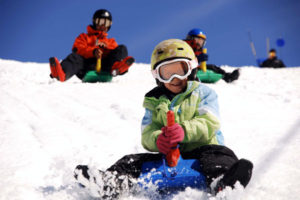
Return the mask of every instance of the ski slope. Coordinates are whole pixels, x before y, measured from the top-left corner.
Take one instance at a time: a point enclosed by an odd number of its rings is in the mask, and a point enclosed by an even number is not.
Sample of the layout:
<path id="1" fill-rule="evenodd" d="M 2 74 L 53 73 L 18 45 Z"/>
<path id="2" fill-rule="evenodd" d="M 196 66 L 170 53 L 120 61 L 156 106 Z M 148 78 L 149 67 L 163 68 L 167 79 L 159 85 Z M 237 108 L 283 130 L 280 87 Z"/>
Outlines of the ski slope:
<path id="1" fill-rule="evenodd" d="M 49 67 L 47 63 L 26 63 L 0 59 L 0 164 L 0 200 L 9 200 L 39 199 L 46 200 L 85 200 L 92 199 L 86 192 L 75 184 L 73 177 L 73 170 L 77 164 L 87 164 L 99 169 L 104 170 L 124 155 L 128 154 L 146 152 L 140 144 L 141 134 L 141 122 L 144 112 L 142 105 L 144 94 L 155 86 L 155 82 L 151 76 L 149 64 L 134 64 L 126 75 L 114 78 L 111 83 L 83 83 L 75 77 L 64 83 L 49 79 Z M 266 200 L 287 199 L 293 200 L 299 199 L 300 191 L 300 67 L 283 69 L 261 69 L 249 66 L 241 67 L 241 75 L 239 79 L 229 85 L 222 80 L 210 86 L 219 94 L 220 111 L 222 119 L 222 129 L 225 139 L 225 144 L 236 152 L 238 158 L 246 158 L 254 162 L 254 170 L 252 180 L 246 189 L 240 188 L 233 190 L 227 189 L 216 197 L 212 197 L 200 191 L 189 189 L 173 198 L 180 199 L 214 200 L 227 198 L 233 200 L 241 199 L 252 200 L 262 199 Z M 121 199 L 148 199 L 142 196 L 125 196 Z M 226 71 L 232 71 L 235 67 L 223 66 Z"/>

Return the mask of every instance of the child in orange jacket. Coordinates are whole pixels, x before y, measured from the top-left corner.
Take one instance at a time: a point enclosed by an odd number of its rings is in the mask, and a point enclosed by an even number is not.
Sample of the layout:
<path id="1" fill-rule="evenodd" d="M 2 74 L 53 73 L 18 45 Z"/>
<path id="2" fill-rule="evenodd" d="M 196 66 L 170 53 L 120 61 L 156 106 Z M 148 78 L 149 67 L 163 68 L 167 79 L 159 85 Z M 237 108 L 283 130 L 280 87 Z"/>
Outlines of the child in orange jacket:
<path id="1" fill-rule="evenodd" d="M 60 63 L 56 57 L 52 57 L 49 59 L 50 63 L 50 68 L 51 72 L 50 77 L 55 78 L 62 82 L 66 81 L 74 75 L 81 79 L 83 79 L 87 72 L 95 70 L 97 61 L 99 59 L 101 59 L 101 72 L 105 73 L 112 76 L 121 75 L 127 72 L 129 68 L 132 64 L 134 62 L 134 58 L 128 55 L 127 49 L 125 45 L 118 45 L 114 38 L 107 38 L 108 34 L 106 33 L 110 30 L 112 22 L 112 16 L 110 12 L 104 9 L 100 9 L 95 12 L 93 16 L 93 24 L 87 26 L 87 33 L 83 33 L 79 35 L 76 39 L 72 48 L 72 53 Z"/>

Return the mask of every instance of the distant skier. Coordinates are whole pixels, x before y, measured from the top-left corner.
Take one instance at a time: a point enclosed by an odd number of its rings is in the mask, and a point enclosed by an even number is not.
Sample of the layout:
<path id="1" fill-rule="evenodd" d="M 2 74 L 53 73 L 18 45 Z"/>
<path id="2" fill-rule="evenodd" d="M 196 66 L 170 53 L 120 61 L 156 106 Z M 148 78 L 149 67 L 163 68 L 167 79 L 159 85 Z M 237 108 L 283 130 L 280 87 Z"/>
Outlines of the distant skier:
<path id="1" fill-rule="evenodd" d="M 208 59 L 208 55 L 205 53 L 203 53 L 203 49 L 206 43 L 206 38 L 207 40 L 206 34 L 202 30 L 198 28 L 193 28 L 195 29 L 190 30 L 187 35 L 185 41 L 192 47 L 200 65 L 201 62 L 209 60 Z M 224 77 L 221 78 L 228 83 L 238 79 L 239 75 L 239 70 L 237 69 L 230 73 L 227 72 L 220 67 L 217 66 L 213 64 L 207 64 L 207 69 L 211 70 L 216 73 L 220 74 Z"/>
<path id="2" fill-rule="evenodd" d="M 89 189 L 93 196 L 105 198 L 115 198 L 120 194 L 127 191 L 134 187 L 141 173 L 141 169 L 144 162 L 161 160 L 163 156 L 167 154 L 179 143 L 180 152 L 183 159 L 198 159 L 200 163 L 201 172 L 205 175 L 208 187 L 209 187 L 213 180 L 220 176 L 220 180 L 211 188 L 210 192 L 215 193 L 221 190 L 227 186 L 233 187 L 237 180 L 245 187 L 250 180 L 252 172 L 253 165 L 249 160 L 237 158 L 233 151 L 223 145 L 223 139 L 222 134 L 219 130 L 220 126 L 217 96 L 215 92 L 204 84 L 194 80 L 193 73 L 197 70 L 198 62 L 192 49 L 187 43 L 182 40 L 176 39 L 170 39 L 162 42 L 157 45 L 152 53 L 151 62 L 152 74 L 156 80 L 158 86 L 154 88 L 145 95 L 143 106 L 145 107 L 146 111 L 142 121 L 142 144 L 145 149 L 151 152 L 160 152 L 158 153 L 145 153 L 128 155 L 122 158 L 104 172 L 90 169 L 87 165 L 78 165 L 75 170 L 75 177 L 78 182 Z M 167 126 L 167 120 L 166 115 L 169 110 L 174 110 L 176 123 L 171 126 Z"/>
<path id="3" fill-rule="evenodd" d="M 93 16 L 93 24 L 87 26 L 87 33 L 83 33 L 78 36 L 75 41 L 72 48 L 72 53 L 69 55 L 60 63 L 56 57 L 52 57 L 49 59 L 51 72 L 50 77 L 57 79 L 62 82 L 66 81 L 74 75 L 81 79 L 83 79 L 87 72 L 90 71 L 95 70 L 97 61 L 97 59 L 101 59 L 101 70 L 104 74 L 113 75 L 121 75 L 127 72 L 129 68 L 132 64 L 134 62 L 134 58 L 128 55 L 127 49 L 125 45 L 118 45 L 114 38 L 107 38 L 108 34 L 106 33 L 110 30 L 112 23 L 112 16 L 109 11 L 104 9 L 100 9 L 95 12 Z"/>
<path id="4" fill-rule="evenodd" d="M 269 51 L 269 55 L 268 59 L 265 60 L 260 66 L 260 67 L 265 68 L 284 68 L 286 67 L 284 63 L 279 59 L 278 59 L 276 55 L 276 50 L 274 49 L 272 49 Z"/>

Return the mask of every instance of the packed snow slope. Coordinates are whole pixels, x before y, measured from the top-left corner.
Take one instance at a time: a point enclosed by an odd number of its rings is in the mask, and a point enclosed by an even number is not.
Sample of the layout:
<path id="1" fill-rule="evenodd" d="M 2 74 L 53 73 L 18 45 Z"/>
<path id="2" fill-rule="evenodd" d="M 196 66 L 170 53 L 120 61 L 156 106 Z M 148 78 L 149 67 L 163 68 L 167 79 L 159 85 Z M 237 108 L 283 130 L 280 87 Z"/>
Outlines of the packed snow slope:
<path id="1" fill-rule="evenodd" d="M 49 79 L 49 66 L 45 63 L 25 63 L 7 60 L 0 60 L 0 163 L 0 200 L 44 199 L 49 200 L 83 200 L 92 199 L 86 192 L 75 184 L 73 177 L 73 170 L 77 164 L 87 164 L 99 169 L 104 170 L 124 155 L 128 154 L 145 152 L 140 142 L 141 138 L 141 122 L 144 112 L 142 105 L 144 94 L 155 86 L 155 82 L 151 76 L 149 64 L 134 64 L 126 75 L 117 77 L 110 83 L 83 83 L 75 77 L 63 83 Z M 216 197 L 212 197 L 200 191 L 188 189 L 183 193 L 178 194 L 174 199 L 223 199 L 224 194 L 228 199 L 266 200 L 285 199 L 295 200 L 300 198 L 300 68 L 274 69 L 261 69 L 249 66 L 240 68 L 241 73 L 240 78 L 235 82 L 228 84 L 222 80 L 209 86 L 219 94 L 220 111 L 222 119 L 222 128 L 226 145 L 234 150 L 239 157 L 251 160 L 254 164 L 254 170 L 252 180 L 246 189 L 240 188 L 233 190 L 228 189 Z M 121 199 L 147 199 L 140 196 L 125 196 Z M 227 71 L 232 71 L 234 67 L 222 66 Z"/>

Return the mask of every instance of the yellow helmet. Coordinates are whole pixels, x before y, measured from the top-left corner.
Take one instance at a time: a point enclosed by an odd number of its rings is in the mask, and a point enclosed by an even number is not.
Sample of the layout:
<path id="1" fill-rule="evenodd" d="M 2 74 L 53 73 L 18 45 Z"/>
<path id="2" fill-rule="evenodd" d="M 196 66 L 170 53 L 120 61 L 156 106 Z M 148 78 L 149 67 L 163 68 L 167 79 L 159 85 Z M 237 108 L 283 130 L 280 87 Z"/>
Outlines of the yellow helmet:
<path id="1" fill-rule="evenodd" d="M 196 57 L 192 48 L 185 41 L 178 39 L 169 39 L 161 42 L 155 47 L 152 53 L 151 60 L 151 69 L 154 70 L 158 64 L 162 63 L 162 62 L 178 58 L 181 58 L 191 60 L 189 61 L 196 59 Z"/>

